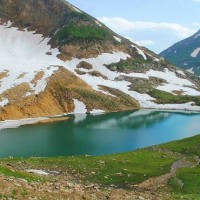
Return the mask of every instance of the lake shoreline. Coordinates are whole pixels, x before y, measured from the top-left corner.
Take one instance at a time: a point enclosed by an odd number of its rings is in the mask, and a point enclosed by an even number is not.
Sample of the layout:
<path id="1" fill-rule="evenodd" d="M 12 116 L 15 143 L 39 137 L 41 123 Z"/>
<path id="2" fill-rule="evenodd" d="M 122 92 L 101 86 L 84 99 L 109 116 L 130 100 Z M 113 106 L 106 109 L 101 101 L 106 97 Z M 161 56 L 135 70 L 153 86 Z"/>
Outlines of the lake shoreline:
<path id="1" fill-rule="evenodd" d="M 92 114 L 73 114 L 62 116 L 58 116 L 51 118 L 45 118 L 29 119 L 17 121 L 10 121 L 0 124 L 4 126 L 0 133 L 0 144 L 1 148 L 0 153 L 0 157 L 7 157 L 11 156 L 16 157 L 30 157 L 34 156 L 39 157 L 65 156 L 80 155 L 106 155 L 130 151 L 164 143 L 197 135 L 200 131 L 199 123 L 200 117 L 199 113 L 195 112 L 175 111 L 166 111 L 143 109 L 144 110 L 131 111 L 114 113 Z"/>
<path id="2" fill-rule="evenodd" d="M 126 112 L 126 111 L 116 111 L 118 112 L 114 112 L 90 113 L 65 113 L 62 115 L 48 116 L 44 117 L 32 118 L 27 118 L 15 120 L 6 120 L 0 121 L 0 130 L 6 129 L 9 128 L 17 128 L 24 125 L 30 125 L 45 124 L 57 122 L 62 121 L 69 120 L 69 115 L 83 114 L 88 115 L 95 115 L 111 113 L 117 113 Z M 157 111 L 172 112 L 189 113 L 200 113 L 200 110 L 190 110 L 178 109 L 152 108 L 143 108 L 141 109 L 131 110 L 127 110 L 127 113 L 129 111 L 138 111 L 142 110 Z M 10 125 L 6 126 L 1 124 L 4 123 L 9 123 Z M 65 116 L 65 120 L 60 118 L 64 118 Z"/>
<path id="3" fill-rule="evenodd" d="M 127 199 L 169 200 L 174 200 L 182 198 L 187 199 L 196 199 L 200 196 L 199 189 L 199 154 L 198 148 L 200 140 L 200 135 L 186 139 L 177 141 L 125 153 L 116 154 L 105 156 L 79 156 L 44 158 L 14 158 L 0 159 L 0 181 L 4 184 L 4 188 L 0 187 L 1 192 L 7 198 L 11 196 L 20 199 L 27 199 L 31 197 L 55 199 L 61 198 L 74 199 L 96 198 L 97 199 Z"/>

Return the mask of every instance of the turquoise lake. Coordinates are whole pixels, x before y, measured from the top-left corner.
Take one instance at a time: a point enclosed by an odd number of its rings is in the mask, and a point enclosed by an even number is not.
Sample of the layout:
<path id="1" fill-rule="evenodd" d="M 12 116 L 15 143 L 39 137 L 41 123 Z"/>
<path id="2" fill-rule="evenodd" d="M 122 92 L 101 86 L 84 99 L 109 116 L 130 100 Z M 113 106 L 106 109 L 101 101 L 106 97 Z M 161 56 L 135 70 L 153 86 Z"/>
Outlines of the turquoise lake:
<path id="1" fill-rule="evenodd" d="M 139 111 L 134 111 L 114 113 L 109 113 L 98 115 L 86 115 L 82 114 L 76 115 L 70 115 L 70 120 L 48 124 L 28 125 L 13 129 L 5 129 L 0 131 L 0 157 L 7 157 L 11 156 L 16 157 L 30 157 L 34 156 L 45 157 L 54 156 L 89 155 L 99 155 L 110 154 L 129 151 L 149 146 L 189 137 L 200 134 L 200 114 L 196 113 L 159 111 L 151 110 L 143 110 Z"/>

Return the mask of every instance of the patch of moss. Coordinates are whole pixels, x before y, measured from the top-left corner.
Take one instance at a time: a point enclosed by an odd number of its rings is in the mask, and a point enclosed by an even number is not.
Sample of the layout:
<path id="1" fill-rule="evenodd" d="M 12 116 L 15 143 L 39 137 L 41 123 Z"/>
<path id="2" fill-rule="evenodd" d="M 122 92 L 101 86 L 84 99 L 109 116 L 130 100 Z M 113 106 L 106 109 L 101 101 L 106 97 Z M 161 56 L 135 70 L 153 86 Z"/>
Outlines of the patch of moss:
<path id="1" fill-rule="evenodd" d="M 81 88 L 75 88 L 74 91 L 79 95 L 80 95 L 86 105 L 89 105 L 92 109 L 93 107 L 97 107 L 100 109 L 107 111 L 114 111 L 134 109 L 139 109 L 140 107 L 139 103 L 131 97 L 128 95 L 118 90 L 113 89 L 109 88 L 109 89 L 105 87 L 104 89 L 114 95 L 116 95 L 116 97 L 113 97 L 109 95 L 101 94 L 103 93 L 94 92 L 89 90 L 85 90 Z"/>
<path id="2" fill-rule="evenodd" d="M 190 102 L 196 102 L 194 103 L 198 106 L 200 106 L 200 96 L 195 96 L 181 95 L 183 96 L 174 95 L 170 93 L 156 89 L 153 89 L 149 91 L 148 94 L 156 99 L 156 101 L 155 102 L 159 104 L 180 104 Z"/>
<path id="3" fill-rule="evenodd" d="M 93 18 L 89 15 L 83 12 L 79 12 L 75 11 L 71 13 L 70 16 L 71 18 L 75 18 L 79 20 L 88 21 L 90 22 L 93 21 Z"/>
<path id="4" fill-rule="evenodd" d="M 110 34 L 108 30 L 94 25 L 77 25 L 71 24 L 67 26 L 62 28 L 56 33 L 55 38 L 57 40 L 60 42 L 67 42 L 73 40 L 97 40 L 104 41 L 110 38 Z"/>
<path id="5" fill-rule="evenodd" d="M 112 88 L 111 88 L 104 86 L 100 86 L 102 90 L 103 89 L 105 91 L 106 91 L 115 96 L 119 99 L 120 104 L 125 105 L 132 107 L 136 109 L 139 109 L 140 107 L 140 106 L 139 102 L 134 99 L 129 95 L 125 93 L 120 90 Z"/>
<path id="6" fill-rule="evenodd" d="M 129 60 L 121 60 L 117 63 L 113 63 L 108 66 L 108 68 L 112 69 L 113 68 L 115 67 L 117 71 L 121 71 L 121 72 L 129 70 L 136 71 L 138 70 L 138 65 L 145 63 L 150 63 L 150 61 L 146 60 L 143 59 L 138 57 L 139 58 L 135 58 L 134 60 L 127 59 Z"/>
<path id="7" fill-rule="evenodd" d="M 99 106 L 106 109 L 107 110 L 116 110 L 116 109 L 119 105 L 118 103 L 111 99 L 106 96 L 103 95 L 96 92 L 91 91 L 78 88 L 77 89 L 73 89 L 84 99 L 85 102 L 86 100 L 87 104 L 99 104 Z"/>

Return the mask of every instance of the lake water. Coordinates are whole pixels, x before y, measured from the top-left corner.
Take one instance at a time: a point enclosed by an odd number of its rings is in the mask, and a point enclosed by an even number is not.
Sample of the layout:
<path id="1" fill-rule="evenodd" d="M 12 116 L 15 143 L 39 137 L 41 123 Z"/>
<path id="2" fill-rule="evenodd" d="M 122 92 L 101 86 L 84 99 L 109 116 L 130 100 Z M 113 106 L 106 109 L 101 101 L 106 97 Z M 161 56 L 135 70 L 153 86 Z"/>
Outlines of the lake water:
<path id="1" fill-rule="evenodd" d="M 70 120 L 50 124 L 28 125 L 13 129 L 5 129 L 0 131 L 0 157 L 6 157 L 11 156 L 16 157 L 47 156 L 58 156 L 81 155 L 89 154 L 90 155 L 98 155 L 109 154 L 128 151 L 152 145 L 159 144 L 200 134 L 200 114 L 160 111 L 140 110 L 142 111 L 137 111 L 114 113 L 110 113 L 98 115 L 86 115 L 82 114 L 76 115 L 70 115 Z"/>

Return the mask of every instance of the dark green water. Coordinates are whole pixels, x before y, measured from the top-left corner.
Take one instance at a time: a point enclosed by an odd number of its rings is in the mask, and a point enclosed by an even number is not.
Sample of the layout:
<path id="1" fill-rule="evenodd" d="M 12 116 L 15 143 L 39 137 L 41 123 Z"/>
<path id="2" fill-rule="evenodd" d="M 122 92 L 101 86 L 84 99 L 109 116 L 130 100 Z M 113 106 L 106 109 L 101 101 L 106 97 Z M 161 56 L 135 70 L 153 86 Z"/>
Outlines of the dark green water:
<path id="1" fill-rule="evenodd" d="M 17 157 L 46 156 L 57 156 L 80 155 L 88 154 L 93 155 L 111 154 L 112 153 L 124 152 L 148 146 L 175 140 L 200 134 L 200 114 L 195 114 L 155 111 L 141 110 L 141 111 L 113 113 L 91 116 L 93 115 L 71 115 L 71 120 L 67 121 L 50 124 L 30 125 L 23 126 L 15 129 L 5 129 L 0 131 L 0 157 L 6 157 L 10 156 Z"/>

